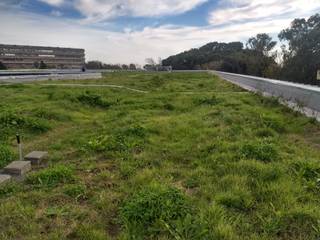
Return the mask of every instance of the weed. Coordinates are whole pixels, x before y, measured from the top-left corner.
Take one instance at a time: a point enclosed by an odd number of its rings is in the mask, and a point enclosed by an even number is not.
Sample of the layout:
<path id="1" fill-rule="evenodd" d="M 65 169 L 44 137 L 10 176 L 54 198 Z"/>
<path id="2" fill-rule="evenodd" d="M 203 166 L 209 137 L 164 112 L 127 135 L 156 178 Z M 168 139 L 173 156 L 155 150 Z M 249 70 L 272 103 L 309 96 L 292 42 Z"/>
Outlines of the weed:
<path id="1" fill-rule="evenodd" d="M 79 227 L 78 225 L 70 235 L 69 233 L 68 239 L 79 240 L 107 240 L 109 239 L 106 235 L 104 231 L 100 229 L 98 229 L 93 225 L 81 224 Z"/>
<path id="2" fill-rule="evenodd" d="M 96 107 L 109 108 L 112 104 L 109 102 L 105 100 L 99 95 L 92 93 L 91 93 L 88 91 L 86 91 L 86 92 L 77 96 L 77 100 L 82 103 L 85 104 Z"/>
<path id="3" fill-rule="evenodd" d="M 274 144 L 268 141 L 264 140 L 248 143 L 243 145 L 241 149 L 241 153 L 244 158 L 250 159 L 254 159 L 259 160 L 264 162 L 268 162 L 277 160 L 279 157 L 278 150 Z"/>
<path id="4" fill-rule="evenodd" d="M 74 184 L 70 185 L 67 185 L 63 187 L 63 192 L 67 195 L 77 200 L 80 199 L 82 199 L 86 197 L 86 189 L 84 185 L 80 184 Z"/>
<path id="5" fill-rule="evenodd" d="M 146 233 L 152 234 L 160 230 L 158 225 L 162 222 L 170 225 L 174 221 L 183 218 L 192 212 L 191 206 L 185 196 L 178 190 L 174 188 L 157 185 L 154 185 L 146 188 L 126 200 L 120 210 L 121 219 L 128 232 L 135 235 L 140 235 L 139 231 Z"/>
<path id="6" fill-rule="evenodd" d="M 51 127 L 50 126 L 46 121 L 39 119 L 29 117 L 25 117 L 19 114 L 9 111 L 7 111 L 0 114 L 0 128 L 7 128 L 16 130 L 19 129 L 26 129 L 30 130 L 34 132 L 44 132 L 48 131 Z"/>
<path id="7" fill-rule="evenodd" d="M 10 147 L 5 146 L 0 144 L 0 168 L 4 167 L 6 165 L 12 161 L 13 161 L 14 157 L 14 155 L 10 149 L 8 148 Z"/>
<path id="8" fill-rule="evenodd" d="M 307 189 L 317 193 L 320 192 L 320 165 L 313 161 L 299 161 L 292 164 L 293 169 L 294 173 L 302 182 Z"/>
<path id="9" fill-rule="evenodd" d="M 11 201 L 5 201 L 0 204 L 0 235 L 1 239 L 24 239 L 25 235 L 36 230 L 36 227 L 32 220 L 33 220 L 35 215 L 35 211 L 30 205 L 17 201 L 9 200 Z"/>
<path id="10" fill-rule="evenodd" d="M 219 194 L 216 198 L 216 201 L 222 205 L 228 208 L 230 208 L 242 211 L 246 211 L 250 210 L 253 206 L 254 201 L 253 201 L 252 197 L 248 192 L 242 191 L 237 191 L 235 192 L 228 192 Z"/>
<path id="11" fill-rule="evenodd" d="M 260 128 L 262 129 L 258 129 L 256 133 L 256 136 L 263 138 L 274 137 L 278 134 L 272 129 L 270 128 Z"/>
<path id="12" fill-rule="evenodd" d="M 287 130 L 285 123 L 280 117 L 272 116 L 261 116 L 262 125 L 265 127 L 270 128 L 274 130 L 279 133 L 285 133 Z"/>
<path id="13" fill-rule="evenodd" d="M 171 103 L 167 103 L 163 105 L 163 107 L 165 110 L 172 111 L 175 109 L 174 105 L 170 104 Z"/>
<path id="14" fill-rule="evenodd" d="M 12 182 L 2 185 L 0 185 L 0 198 L 3 197 L 7 197 L 19 191 L 20 189 L 21 191 L 21 186 L 18 184 L 14 182 Z"/>
<path id="15" fill-rule="evenodd" d="M 147 130 L 143 127 L 139 125 L 136 125 L 134 126 L 124 130 L 123 134 L 126 135 L 134 136 L 142 138 L 144 138 L 146 135 Z"/>
<path id="16" fill-rule="evenodd" d="M 209 97 L 205 97 L 194 99 L 195 106 L 196 105 L 206 105 L 213 106 L 218 104 L 221 103 L 221 99 L 220 99 L 213 95 L 212 97 L 208 98 Z"/>
<path id="17" fill-rule="evenodd" d="M 268 222 L 266 229 L 273 233 L 275 236 L 279 236 L 283 239 L 307 239 L 307 236 L 314 236 L 308 239 L 315 239 L 320 236 L 316 229 L 319 223 L 317 219 L 312 212 L 302 208 L 293 209 L 288 211 L 278 213 L 272 220 Z"/>
<path id="18" fill-rule="evenodd" d="M 52 218 L 56 217 L 65 216 L 68 214 L 68 209 L 64 207 L 48 207 L 45 212 L 44 214 L 48 217 Z"/>
<path id="19" fill-rule="evenodd" d="M 188 178 L 183 182 L 183 185 L 184 187 L 192 189 L 193 188 L 199 187 L 199 180 L 197 176 L 192 176 Z"/>
<path id="20" fill-rule="evenodd" d="M 50 120 L 65 121 L 66 121 L 70 120 L 70 116 L 67 115 L 63 113 L 50 110 L 43 108 L 39 108 L 41 109 L 37 109 L 34 111 L 34 115 L 39 118 Z"/>
<path id="21" fill-rule="evenodd" d="M 144 136 L 145 132 L 144 128 L 137 127 L 139 128 L 134 128 L 128 129 L 123 133 L 120 132 L 114 135 L 110 136 L 99 136 L 96 138 L 89 141 L 85 148 L 91 150 L 99 152 L 112 153 L 119 154 L 126 158 L 127 158 L 129 154 L 135 153 L 139 153 L 143 150 L 144 146 L 144 140 L 142 136 Z M 131 134 L 134 137 L 130 137 Z"/>
<path id="22" fill-rule="evenodd" d="M 53 167 L 52 167 L 32 174 L 27 177 L 27 183 L 34 185 L 47 186 L 55 186 L 60 183 L 69 183 L 74 181 L 75 179 L 72 169 L 68 167 L 62 165 L 58 165 Z"/>

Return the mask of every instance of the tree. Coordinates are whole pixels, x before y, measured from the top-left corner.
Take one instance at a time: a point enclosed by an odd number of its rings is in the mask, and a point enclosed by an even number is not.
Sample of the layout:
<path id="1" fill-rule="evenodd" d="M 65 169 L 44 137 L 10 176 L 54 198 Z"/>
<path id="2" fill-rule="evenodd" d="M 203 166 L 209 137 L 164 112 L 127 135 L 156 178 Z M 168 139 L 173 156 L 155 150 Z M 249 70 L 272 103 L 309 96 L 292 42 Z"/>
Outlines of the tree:
<path id="1" fill-rule="evenodd" d="M 134 71 L 135 70 L 137 69 L 135 64 L 132 63 L 129 65 L 129 69 Z"/>
<path id="2" fill-rule="evenodd" d="M 253 37 L 248 40 L 246 45 L 248 49 L 250 49 L 258 52 L 264 54 L 262 55 L 268 56 L 270 51 L 276 46 L 277 42 L 272 40 L 272 37 L 265 33 L 260 33 L 262 34 L 257 34 L 256 37 Z"/>
<path id="3" fill-rule="evenodd" d="M 122 64 L 121 68 L 123 69 L 121 70 L 128 70 L 129 68 L 129 66 L 125 64 Z"/>
<path id="4" fill-rule="evenodd" d="M 296 19 L 292 22 L 290 27 L 282 31 L 279 35 L 279 39 L 287 43 L 288 47 L 283 49 L 283 67 L 281 76 L 285 79 L 291 81 L 299 82 L 309 84 L 316 84 L 316 77 L 317 71 L 320 67 L 320 14 L 316 14 L 307 19 Z"/>
<path id="5" fill-rule="evenodd" d="M 153 58 L 148 58 L 144 61 L 148 64 L 147 65 L 155 66 L 156 64 L 156 63 Z"/>
<path id="6" fill-rule="evenodd" d="M 7 68 L 0 60 L 0 70 L 7 70 Z"/>
<path id="7" fill-rule="evenodd" d="M 86 63 L 86 68 L 89 69 L 102 69 L 103 67 L 103 63 L 99 61 L 90 61 Z"/>
<path id="8" fill-rule="evenodd" d="M 39 62 L 35 61 L 33 64 L 33 67 L 37 69 L 39 68 Z"/>
<path id="9" fill-rule="evenodd" d="M 39 69 L 47 69 L 47 66 L 42 60 L 39 65 Z"/>

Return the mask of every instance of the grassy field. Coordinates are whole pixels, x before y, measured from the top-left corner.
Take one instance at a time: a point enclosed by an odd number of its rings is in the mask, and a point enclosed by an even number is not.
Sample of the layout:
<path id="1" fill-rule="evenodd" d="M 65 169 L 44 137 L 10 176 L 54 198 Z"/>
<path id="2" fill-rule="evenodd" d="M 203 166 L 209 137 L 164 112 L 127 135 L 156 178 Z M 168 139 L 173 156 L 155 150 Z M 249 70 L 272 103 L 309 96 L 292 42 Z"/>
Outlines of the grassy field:
<path id="1" fill-rule="evenodd" d="M 30 85 L 0 86 L 0 168 L 17 157 L 14 140 L 16 132 L 22 133 L 26 153 L 32 150 L 45 150 L 49 152 L 49 158 L 46 164 L 37 168 L 22 182 L 14 182 L 0 187 L 0 239 L 68 239 L 93 240 L 116 239 L 209 239 L 216 240 L 319 239 L 320 235 L 320 148 L 320 125 L 313 119 L 308 119 L 279 104 L 276 99 L 269 99 L 249 93 L 206 73 L 170 73 L 157 74 L 135 73 L 115 73 L 106 75 L 103 80 L 79 81 L 75 83 L 115 84 L 149 92 L 140 93 L 129 90 L 97 87 L 81 87 Z"/>

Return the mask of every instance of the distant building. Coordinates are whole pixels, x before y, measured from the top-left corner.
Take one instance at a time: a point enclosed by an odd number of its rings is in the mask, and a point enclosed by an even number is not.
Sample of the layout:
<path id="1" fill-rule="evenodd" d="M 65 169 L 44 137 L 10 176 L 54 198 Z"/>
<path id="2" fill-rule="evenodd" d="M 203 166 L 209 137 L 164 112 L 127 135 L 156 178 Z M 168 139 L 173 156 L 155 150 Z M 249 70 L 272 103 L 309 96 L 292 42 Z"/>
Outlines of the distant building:
<path id="1" fill-rule="evenodd" d="M 83 49 L 68 48 L 48 47 L 33 46 L 11 45 L 6 45 L 0 44 L 0 61 L 6 68 L 11 69 L 21 69 L 44 68 L 71 69 L 82 69 L 85 64 L 85 50 Z"/>

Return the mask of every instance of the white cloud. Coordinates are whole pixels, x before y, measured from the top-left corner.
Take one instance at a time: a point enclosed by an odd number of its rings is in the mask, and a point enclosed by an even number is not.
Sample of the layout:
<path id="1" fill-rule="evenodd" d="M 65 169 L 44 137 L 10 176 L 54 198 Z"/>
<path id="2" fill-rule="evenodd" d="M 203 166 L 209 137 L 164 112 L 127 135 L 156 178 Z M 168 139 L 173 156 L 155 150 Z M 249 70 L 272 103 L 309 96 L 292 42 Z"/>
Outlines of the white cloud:
<path id="1" fill-rule="evenodd" d="M 209 0 L 68 0 L 38 0 L 54 6 L 59 6 L 65 4 L 67 4 L 77 10 L 86 18 L 84 22 L 97 22 L 110 19 L 121 16 L 148 17 L 171 15 L 175 15 L 186 12 L 205 2 Z"/>
<path id="2" fill-rule="evenodd" d="M 64 14 L 60 11 L 56 10 L 52 10 L 50 14 L 55 17 L 60 17 Z"/>
<path id="3" fill-rule="evenodd" d="M 49 5 L 58 6 L 62 5 L 65 1 L 66 0 L 39 0 L 39 1 L 49 4 Z"/>
<path id="4" fill-rule="evenodd" d="M 268 19 L 272 19 L 274 20 L 282 18 L 290 18 L 305 17 L 310 15 L 315 12 L 320 10 L 320 0 L 268 0 L 270 1 L 262 0 L 225 0 L 221 2 L 221 7 L 210 14 L 209 21 L 212 25 L 228 24 L 236 22 L 261 21 Z"/>

